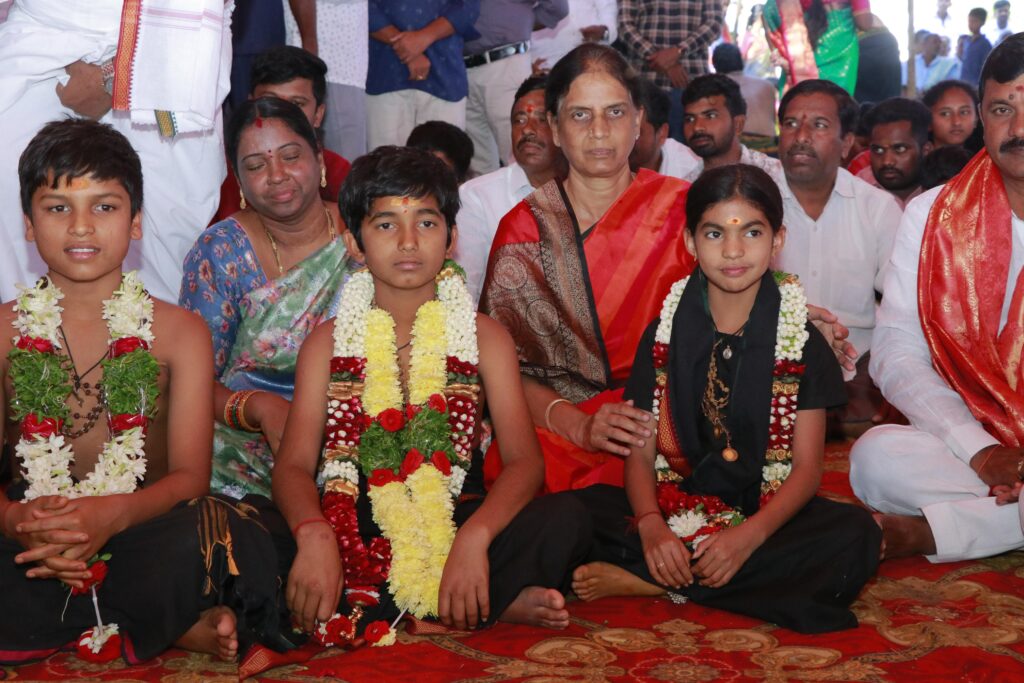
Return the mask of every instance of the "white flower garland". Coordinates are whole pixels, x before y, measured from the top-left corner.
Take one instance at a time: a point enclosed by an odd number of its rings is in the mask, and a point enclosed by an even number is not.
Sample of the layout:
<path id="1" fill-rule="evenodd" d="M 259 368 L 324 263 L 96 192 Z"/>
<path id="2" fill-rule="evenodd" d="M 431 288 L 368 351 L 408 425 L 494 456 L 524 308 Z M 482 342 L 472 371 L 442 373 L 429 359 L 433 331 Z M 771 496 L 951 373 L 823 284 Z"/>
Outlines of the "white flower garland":
<path id="1" fill-rule="evenodd" d="M 437 296 L 444 309 L 446 337 L 446 354 L 464 362 L 476 365 L 479 361 L 479 354 L 476 330 L 476 312 L 469 291 L 461 277 L 444 277 L 441 273 L 437 286 Z M 366 318 L 371 309 L 374 296 L 374 285 L 372 275 L 368 270 L 362 270 L 352 275 L 345 285 L 340 301 L 334 329 L 334 357 L 365 358 L 365 340 Z"/>
<path id="2" fill-rule="evenodd" d="M 796 391 L 783 392 L 782 383 L 777 378 L 773 382 L 773 403 L 770 416 L 770 440 L 768 452 L 769 461 L 762 469 L 762 493 L 769 495 L 778 490 L 791 471 L 791 440 L 796 418 Z M 781 296 L 774 357 L 776 366 L 789 362 L 795 363 L 802 358 L 804 347 L 810 335 L 806 329 L 808 315 L 805 291 L 796 276 L 778 273 L 776 280 Z M 667 348 L 670 343 L 674 317 L 684 290 L 689 280 L 689 276 L 673 284 L 663 303 L 654 343 Z M 656 382 L 652 411 L 657 420 L 660 416 L 660 404 L 666 388 Z M 656 471 L 663 475 L 670 473 L 668 461 L 659 453 L 656 457 Z"/>
<path id="3" fill-rule="evenodd" d="M 71 478 L 70 469 L 74 456 L 72 448 L 59 433 L 45 437 L 20 438 L 15 448 L 16 455 L 23 464 L 22 474 L 28 484 L 24 500 L 28 501 L 46 495 L 62 495 L 72 498 L 87 496 L 131 493 L 145 476 L 146 464 L 144 449 L 145 436 L 142 427 L 133 427 L 115 435 L 105 443 L 93 471 L 76 485 Z M 119 338 L 137 337 L 149 343 L 153 340 L 151 325 L 153 314 L 153 302 L 132 270 L 123 275 L 121 285 L 110 299 L 103 302 L 103 317 L 106 321 L 111 345 Z M 49 340 L 56 348 L 62 310 L 58 303 L 64 294 L 44 276 L 31 288 L 21 287 L 15 310 L 19 313 L 13 324 L 23 335 Z"/>

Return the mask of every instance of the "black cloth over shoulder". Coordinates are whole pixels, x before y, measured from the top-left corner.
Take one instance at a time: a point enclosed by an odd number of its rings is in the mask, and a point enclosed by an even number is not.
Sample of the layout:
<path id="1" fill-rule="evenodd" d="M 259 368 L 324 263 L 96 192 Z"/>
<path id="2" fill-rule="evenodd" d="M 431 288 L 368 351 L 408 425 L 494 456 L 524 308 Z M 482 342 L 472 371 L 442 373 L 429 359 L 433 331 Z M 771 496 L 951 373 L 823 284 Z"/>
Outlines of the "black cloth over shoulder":
<path id="1" fill-rule="evenodd" d="M 704 303 L 707 280 L 698 268 L 687 284 L 674 317 L 668 363 L 670 401 L 680 444 L 694 471 L 681 487 L 688 492 L 716 495 L 748 515 L 758 511 L 762 470 L 768 441 L 772 377 L 778 319 L 781 296 L 770 271 L 763 276 L 752 311 L 741 336 L 718 333 Z M 846 393 L 838 363 L 823 336 L 808 322 L 809 337 L 801 361 L 806 367 L 799 389 L 798 410 L 834 407 L 846 404 Z M 731 390 L 729 404 L 724 410 L 732 444 L 741 457 L 730 463 L 719 455 L 726 446 L 725 436 L 716 437 L 700 406 L 706 385 L 711 353 L 716 340 L 722 340 L 716 355 L 718 375 Z M 633 399 L 637 408 L 651 410 L 655 378 L 652 353 L 658 321 L 653 322 L 642 337 L 625 392 L 625 399 Z M 731 348 L 730 358 L 725 358 L 724 348 Z"/>

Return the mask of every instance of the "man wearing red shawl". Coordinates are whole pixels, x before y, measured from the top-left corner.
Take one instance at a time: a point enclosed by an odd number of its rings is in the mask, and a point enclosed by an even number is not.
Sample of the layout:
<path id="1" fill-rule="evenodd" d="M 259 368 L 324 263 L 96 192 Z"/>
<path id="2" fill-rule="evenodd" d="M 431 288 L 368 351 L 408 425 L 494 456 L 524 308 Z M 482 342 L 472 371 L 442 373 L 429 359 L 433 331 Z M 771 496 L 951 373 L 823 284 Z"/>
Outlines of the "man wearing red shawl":
<path id="1" fill-rule="evenodd" d="M 688 274 L 695 265 L 682 240 L 687 183 L 641 169 L 631 184 L 596 224 L 581 232 L 562 185 L 554 179 L 532 193 L 502 219 L 493 244 L 480 308 L 504 324 L 516 338 L 524 380 L 542 383 L 588 414 L 596 413 L 603 404 L 621 402 L 624 385 L 629 376 L 639 339 L 649 322 L 658 317 L 662 301 L 672 283 Z M 538 428 L 546 464 L 545 491 L 576 489 L 600 483 L 622 486 L 623 459 L 611 453 L 586 449 L 546 428 Z M 484 475 L 492 482 L 501 468 L 497 452 L 488 454 Z"/>
<path id="2" fill-rule="evenodd" d="M 948 561 L 988 556 L 1024 546 L 1024 535 L 1016 506 L 1002 505 L 1017 498 L 1024 473 L 1024 273 L 1024 32 L 1006 39 L 988 58 L 981 75 L 981 114 L 986 148 L 946 185 L 923 194 L 907 207 L 894 249 L 872 346 L 871 373 L 888 401 L 910 418 L 911 426 L 885 425 L 869 431 L 855 445 L 851 454 L 851 480 L 856 495 L 879 512 L 887 557 L 925 553 L 931 561 Z"/>

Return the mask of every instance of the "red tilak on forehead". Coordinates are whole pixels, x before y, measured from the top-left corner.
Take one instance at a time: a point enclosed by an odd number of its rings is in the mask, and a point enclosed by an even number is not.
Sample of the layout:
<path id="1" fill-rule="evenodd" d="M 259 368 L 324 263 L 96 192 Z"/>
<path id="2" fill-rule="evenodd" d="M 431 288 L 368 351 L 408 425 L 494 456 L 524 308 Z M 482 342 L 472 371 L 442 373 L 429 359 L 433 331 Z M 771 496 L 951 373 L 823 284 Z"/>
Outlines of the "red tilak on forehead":
<path id="1" fill-rule="evenodd" d="M 263 126 L 263 118 L 259 116 L 257 116 L 254 121 L 254 125 L 258 128 L 262 128 Z"/>
<path id="2" fill-rule="evenodd" d="M 526 108 L 527 113 L 532 115 L 536 110 L 536 108 L 532 105 L 527 105 Z"/>
<path id="3" fill-rule="evenodd" d="M 402 198 L 401 202 L 403 206 L 408 206 L 410 199 L 408 196 L 406 196 Z"/>

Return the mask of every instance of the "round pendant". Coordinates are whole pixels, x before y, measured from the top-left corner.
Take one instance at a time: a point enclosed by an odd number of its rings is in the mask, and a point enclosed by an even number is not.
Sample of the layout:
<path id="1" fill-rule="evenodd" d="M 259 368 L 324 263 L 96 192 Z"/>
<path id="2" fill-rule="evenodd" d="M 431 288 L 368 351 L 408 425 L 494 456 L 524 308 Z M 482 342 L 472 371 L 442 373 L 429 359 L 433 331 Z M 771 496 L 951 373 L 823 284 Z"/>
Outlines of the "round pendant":
<path id="1" fill-rule="evenodd" d="M 722 354 L 724 359 L 727 360 L 731 359 L 731 358 L 733 354 L 731 347 L 727 346 L 726 346 Z"/>
<path id="2" fill-rule="evenodd" d="M 739 455 L 737 451 L 730 447 L 726 447 L 722 452 L 722 458 L 728 462 L 734 462 L 738 459 Z"/>

